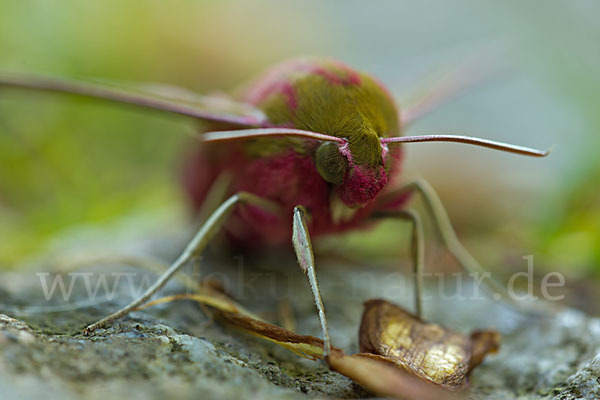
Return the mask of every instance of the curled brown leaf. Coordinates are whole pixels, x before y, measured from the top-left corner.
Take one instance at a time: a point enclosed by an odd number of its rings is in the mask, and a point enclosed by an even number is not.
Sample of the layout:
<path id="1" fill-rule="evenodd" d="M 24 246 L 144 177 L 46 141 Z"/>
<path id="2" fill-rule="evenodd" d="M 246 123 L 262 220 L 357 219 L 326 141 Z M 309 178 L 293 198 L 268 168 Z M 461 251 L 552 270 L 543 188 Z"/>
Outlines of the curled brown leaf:
<path id="1" fill-rule="evenodd" d="M 444 399 L 451 400 L 456 398 L 456 396 L 439 387 L 426 383 L 405 370 L 401 369 L 384 357 L 366 353 L 362 353 L 350 355 L 335 353 L 330 356 L 327 361 L 331 369 L 344 375 L 379 396 L 407 399 L 432 400 Z"/>
<path id="2" fill-rule="evenodd" d="M 433 383 L 453 391 L 461 390 L 468 386 L 468 376 L 474 367 L 481 363 L 487 354 L 495 352 L 499 347 L 500 337 L 498 333 L 491 331 L 476 331 L 469 337 L 452 331 L 439 325 L 425 322 L 395 305 L 384 300 L 370 300 L 365 303 L 365 308 L 359 332 L 360 352 L 377 355 L 427 382 Z"/>
<path id="3" fill-rule="evenodd" d="M 197 294 L 185 294 L 166 297 L 150 302 L 146 306 L 183 299 L 192 300 L 211 308 L 221 320 L 250 334 L 268 340 L 286 348 L 303 357 L 314 360 L 324 360 L 332 370 L 341 373 L 377 395 L 406 399 L 452 399 L 457 397 L 445 389 L 457 390 L 466 387 L 466 377 L 473 367 L 479 364 L 489 352 L 498 348 L 498 335 L 493 332 L 475 332 L 468 338 L 433 324 L 426 323 L 391 303 L 381 300 L 367 301 L 360 330 L 361 354 L 346 355 L 343 350 L 334 347 L 327 359 L 323 358 L 323 341 L 313 336 L 302 335 L 264 321 L 255 316 L 228 297 L 208 285 L 200 285 Z"/>

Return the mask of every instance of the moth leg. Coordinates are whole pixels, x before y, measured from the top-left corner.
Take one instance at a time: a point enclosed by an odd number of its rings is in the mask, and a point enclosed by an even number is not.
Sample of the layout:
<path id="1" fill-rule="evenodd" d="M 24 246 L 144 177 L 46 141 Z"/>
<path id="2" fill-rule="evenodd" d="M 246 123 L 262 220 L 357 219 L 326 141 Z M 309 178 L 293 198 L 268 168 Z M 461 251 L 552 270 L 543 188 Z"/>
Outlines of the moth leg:
<path id="1" fill-rule="evenodd" d="M 399 196 L 413 192 L 417 192 L 421 194 L 429 214 L 433 220 L 437 233 L 444 245 L 465 271 L 470 274 L 479 274 L 488 273 L 460 242 L 441 200 L 431 185 L 425 179 L 418 179 L 403 186 L 379 199 L 380 205 L 385 205 L 386 201 L 391 201 Z M 511 299 L 506 289 L 496 280 L 492 278 L 486 281 L 489 290 L 491 285 L 494 290 L 505 298 Z"/>
<path id="2" fill-rule="evenodd" d="M 277 212 L 279 208 L 275 204 L 267 200 L 246 192 L 240 192 L 230 197 L 217 208 L 210 216 L 195 235 L 180 255 L 171 265 L 143 295 L 126 306 L 104 318 L 86 327 L 83 332 L 87 335 L 97 329 L 108 325 L 115 320 L 124 316 L 145 303 L 157 292 L 185 265 L 194 257 L 202 253 L 210 241 L 223 226 L 227 218 L 238 205 L 243 204 L 249 204 Z"/>
<path id="3" fill-rule="evenodd" d="M 323 356 L 326 361 L 331 351 L 331 342 L 324 307 L 316 274 L 313 250 L 306 221 L 306 210 L 301 206 L 294 207 L 293 222 L 293 228 L 292 241 L 299 265 L 307 277 L 317 309 L 322 331 L 324 343 Z"/>
<path id="4" fill-rule="evenodd" d="M 232 175 L 227 172 L 221 172 L 210 186 L 205 196 L 194 220 L 198 222 L 198 226 L 200 226 L 202 221 L 206 221 L 210 214 L 216 210 L 223 202 L 227 197 L 227 193 L 230 188 L 232 179 Z"/>
<path id="5" fill-rule="evenodd" d="M 422 305 L 423 291 L 423 273 L 425 252 L 424 245 L 424 236 L 422 222 L 418 213 L 414 210 L 387 211 L 378 212 L 374 216 L 377 218 L 395 218 L 408 221 L 412 224 L 411 245 L 411 254 L 414 279 L 414 287 L 415 305 L 416 313 L 420 319 L 423 317 L 423 309 Z"/>

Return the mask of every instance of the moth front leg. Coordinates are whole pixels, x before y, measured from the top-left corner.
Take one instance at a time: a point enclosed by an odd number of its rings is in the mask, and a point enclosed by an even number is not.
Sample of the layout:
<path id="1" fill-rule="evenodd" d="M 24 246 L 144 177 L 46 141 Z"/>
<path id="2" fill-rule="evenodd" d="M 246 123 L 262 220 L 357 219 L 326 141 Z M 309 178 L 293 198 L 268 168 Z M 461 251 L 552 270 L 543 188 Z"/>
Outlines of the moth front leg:
<path id="1" fill-rule="evenodd" d="M 314 256 L 306 219 L 306 210 L 301 206 L 294 207 L 292 241 L 299 265 L 307 277 L 315 303 L 317 309 L 324 341 L 323 357 L 326 361 L 331 351 L 331 342 L 324 307 L 316 274 Z"/>
<path id="2" fill-rule="evenodd" d="M 374 218 L 393 218 L 408 221 L 412 224 L 411 245 L 411 254 L 415 288 L 414 290 L 416 314 L 419 318 L 423 318 L 423 309 L 422 305 L 423 291 L 423 274 L 425 250 L 424 247 L 424 236 L 422 223 L 419 214 L 414 210 L 401 210 L 397 211 L 382 211 L 374 214 Z"/>
<path id="3" fill-rule="evenodd" d="M 278 206 L 270 201 L 249 193 L 241 192 L 230 197 L 215 210 L 205 222 L 180 255 L 152 286 L 145 291 L 143 295 L 126 306 L 104 318 L 86 327 L 83 332 L 87 335 L 99 328 L 109 325 L 114 321 L 126 315 L 145 303 L 156 293 L 185 265 L 194 257 L 202 253 L 208 244 L 218 231 L 222 228 L 228 217 L 236 207 L 242 204 L 247 204 L 257 206 L 275 212 L 279 211 Z"/>
<path id="4" fill-rule="evenodd" d="M 378 200 L 378 209 L 386 210 L 386 204 L 393 204 L 397 199 L 415 192 L 421 195 L 426 207 L 428 214 L 433 221 L 436 231 L 442 242 L 449 252 L 463 269 L 470 275 L 486 277 L 489 274 L 470 253 L 463 245 L 459 239 L 453 227 L 449 217 L 441 200 L 433 188 L 426 180 L 418 179 L 382 196 Z M 491 278 L 483 282 L 487 285 L 490 292 L 495 295 L 499 295 L 510 301 L 514 301 L 505 287 L 496 280 Z"/>

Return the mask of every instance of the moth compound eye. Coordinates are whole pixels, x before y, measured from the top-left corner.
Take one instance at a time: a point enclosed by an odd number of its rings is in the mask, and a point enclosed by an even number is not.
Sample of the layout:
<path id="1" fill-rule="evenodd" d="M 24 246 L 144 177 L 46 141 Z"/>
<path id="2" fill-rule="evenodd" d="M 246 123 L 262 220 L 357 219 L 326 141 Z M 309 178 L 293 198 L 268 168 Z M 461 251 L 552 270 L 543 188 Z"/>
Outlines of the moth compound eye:
<path id="1" fill-rule="evenodd" d="M 320 145 L 316 152 L 316 166 L 319 173 L 324 180 L 337 185 L 342 184 L 346 168 L 346 162 L 344 158 L 340 153 L 338 146 L 334 143 L 325 143 Z"/>

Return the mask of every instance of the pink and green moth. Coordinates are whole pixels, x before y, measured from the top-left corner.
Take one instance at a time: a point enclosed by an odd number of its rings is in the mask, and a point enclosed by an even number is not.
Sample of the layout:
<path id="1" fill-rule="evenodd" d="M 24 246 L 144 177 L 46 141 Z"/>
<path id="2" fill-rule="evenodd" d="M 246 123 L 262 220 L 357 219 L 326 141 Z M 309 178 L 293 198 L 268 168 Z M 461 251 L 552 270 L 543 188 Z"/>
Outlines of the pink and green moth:
<path id="1" fill-rule="evenodd" d="M 145 303 L 193 256 L 201 253 L 214 235 L 223 228 L 234 243 L 253 248 L 292 242 L 300 266 L 308 278 L 318 312 L 324 338 L 324 356 L 328 355 L 331 346 L 323 303 L 317 280 L 311 237 L 337 233 L 368 226 L 383 218 L 403 219 L 412 224 L 412 261 L 415 274 L 415 298 L 417 314 L 421 315 L 422 270 L 424 254 L 421 220 L 417 212 L 406 207 L 413 193 L 420 193 L 444 243 L 455 258 L 467 271 L 480 271 L 481 267 L 459 242 L 437 195 L 425 181 L 396 182 L 401 170 L 403 143 L 433 141 L 466 143 L 531 156 L 544 157 L 548 152 L 473 137 L 448 135 L 401 136 L 404 127 L 450 95 L 431 93 L 411 109 L 400 111 L 387 89 L 370 75 L 355 70 L 338 61 L 325 58 L 307 58 L 287 61 L 273 67 L 247 86 L 236 99 L 213 98 L 206 96 L 179 97 L 179 91 L 159 90 L 150 86 L 137 91 L 129 91 L 67 80 L 34 76 L 0 75 L 0 87 L 12 87 L 69 93 L 135 105 L 184 115 L 203 121 L 204 131 L 198 134 L 199 144 L 192 146 L 187 156 L 183 175 L 184 186 L 196 211 L 209 208 L 212 212 L 181 255 L 147 292 L 132 303 L 86 328 L 86 334 L 107 325 Z M 220 205 L 211 208 L 206 199 L 214 200 L 216 192 L 223 196 Z"/>

